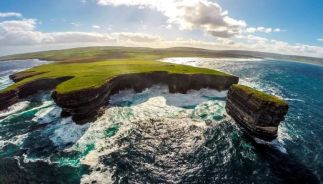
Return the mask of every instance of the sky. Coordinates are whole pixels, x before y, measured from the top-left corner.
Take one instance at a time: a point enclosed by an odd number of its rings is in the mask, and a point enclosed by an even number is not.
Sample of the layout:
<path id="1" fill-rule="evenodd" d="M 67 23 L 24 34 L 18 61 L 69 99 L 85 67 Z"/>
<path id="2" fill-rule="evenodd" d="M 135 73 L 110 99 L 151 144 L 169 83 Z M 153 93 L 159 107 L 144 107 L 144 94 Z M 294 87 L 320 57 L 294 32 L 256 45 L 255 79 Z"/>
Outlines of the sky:
<path id="1" fill-rule="evenodd" d="M 247 50 L 319 57 L 323 57 L 323 0 L 291 0 L 287 1 L 277 0 L 0 0 L 0 55 L 5 55 L 25 52 L 86 46 L 133 46 L 156 47 L 175 47 L 179 46 L 194 47 L 218 50 Z"/>

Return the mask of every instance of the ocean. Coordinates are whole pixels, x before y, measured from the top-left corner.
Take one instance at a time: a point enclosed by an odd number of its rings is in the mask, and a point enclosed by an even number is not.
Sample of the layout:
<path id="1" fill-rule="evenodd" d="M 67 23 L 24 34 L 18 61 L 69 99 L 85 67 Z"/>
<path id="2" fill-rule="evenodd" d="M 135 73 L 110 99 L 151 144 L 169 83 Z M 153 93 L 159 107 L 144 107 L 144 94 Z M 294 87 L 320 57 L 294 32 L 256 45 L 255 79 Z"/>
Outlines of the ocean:
<path id="1" fill-rule="evenodd" d="M 162 61 L 221 70 L 240 77 L 240 83 L 245 84 L 285 99 L 289 104 L 290 108 L 285 120 L 280 125 L 278 139 L 270 143 L 263 143 L 264 147 L 256 144 L 244 135 L 236 124 L 224 111 L 226 92 L 207 89 L 189 91 L 188 94 L 170 94 L 166 86 L 154 86 L 138 94 L 131 90 L 121 91 L 111 98 L 103 116 L 95 121 L 80 125 L 75 124 L 70 118 L 60 118 L 61 109 L 51 100 L 50 91 L 45 91 L 23 100 L 6 110 L 0 112 L 0 183 L 27 183 L 31 181 L 38 183 L 233 183 L 288 183 L 292 177 L 306 173 L 310 181 L 323 181 L 323 66 L 286 61 L 280 61 L 268 59 L 202 58 L 167 58 Z M 47 63 L 39 60 L 27 60 L 25 61 L 14 61 L 0 62 L 0 90 L 13 83 L 8 76 L 17 71 Z M 297 168 L 298 173 L 290 173 L 291 168 Z"/>

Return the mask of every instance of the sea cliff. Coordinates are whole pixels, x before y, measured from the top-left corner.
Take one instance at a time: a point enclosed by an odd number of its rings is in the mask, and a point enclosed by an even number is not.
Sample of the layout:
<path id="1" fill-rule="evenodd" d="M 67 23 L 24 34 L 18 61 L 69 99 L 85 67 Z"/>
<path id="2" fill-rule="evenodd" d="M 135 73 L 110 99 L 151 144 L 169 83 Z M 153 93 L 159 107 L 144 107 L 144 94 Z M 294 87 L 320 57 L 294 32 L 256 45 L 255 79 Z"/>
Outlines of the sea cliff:
<path id="1" fill-rule="evenodd" d="M 73 77 L 64 77 L 53 79 L 39 79 L 25 84 L 14 89 L 0 94 L 0 108 L 3 109 L 15 103 L 20 99 L 36 93 L 40 90 L 54 90 L 52 96 L 57 105 L 63 108 L 62 116 L 72 116 L 74 121 L 81 124 L 94 119 L 101 115 L 102 107 L 108 105 L 108 100 L 110 96 L 124 89 L 134 89 L 137 93 L 156 84 L 167 85 L 171 93 L 185 93 L 189 90 L 198 90 L 204 88 L 216 89 L 220 91 L 229 89 L 232 84 L 237 84 L 240 78 L 229 75 L 226 76 L 222 75 L 200 74 L 183 74 L 163 72 L 156 72 L 140 73 L 120 75 L 109 80 L 101 86 L 96 88 L 89 88 L 62 94 L 55 90 L 55 87 L 62 82 L 70 79 Z M 21 77 L 26 78 L 18 73 L 19 76 L 12 75 L 11 78 L 16 79 L 18 82 Z"/>
<path id="2" fill-rule="evenodd" d="M 266 140 L 272 140 L 276 138 L 279 124 L 284 118 L 288 111 L 288 104 L 283 100 L 271 95 L 267 94 L 246 86 L 240 85 L 232 85 L 229 90 L 227 97 L 226 110 L 229 115 L 239 124 L 243 127 L 246 133 L 254 137 Z"/>
<path id="3" fill-rule="evenodd" d="M 52 96 L 56 103 L 63 108 L 63 114 L 72 116 L 75 122 L 82 123 L 97 117 L 101 114 L 103 106 L 108 105 L 108 100 L 110 96 L 124 89 L 134 89 L 137 93 L 156 84 L 167 85 L 171 93 L 186 93 L 187 91 L 192 89 L 197 90 L 203 88 L 207 88 L 219 90 L 228 90 L 231 85 L 238 83 L 238 77 L 232 76 L 222 76 L 199 74 L 194 74 L 190 75 L 186 74 L 171 74 L 167 72 L 149 72 L 151 73 L 132 74 L 122 75 L 114 78 L 102 86 L 98 88 L 87 89 L 69 93 L 67 94 L 61 94 L 55 91 Z"/>

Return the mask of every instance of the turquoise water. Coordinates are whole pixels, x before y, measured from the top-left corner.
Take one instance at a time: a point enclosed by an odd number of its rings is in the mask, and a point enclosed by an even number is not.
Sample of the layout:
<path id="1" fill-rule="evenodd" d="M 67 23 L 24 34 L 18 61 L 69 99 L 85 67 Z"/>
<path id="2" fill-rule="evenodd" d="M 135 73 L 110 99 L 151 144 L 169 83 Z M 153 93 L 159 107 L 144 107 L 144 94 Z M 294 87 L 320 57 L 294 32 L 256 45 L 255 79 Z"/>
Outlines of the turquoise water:
<path id="1" fill-rule="evenodd" d="M 231 66 L 223 66 L 222 69 L 231 73 L 238 75 L 248 83 L 254 84 L 255 87 L 259 89 L 282 97 L 288 101 L 289 105 L 289 111 L 285 121 L 280 126 L 281 131 L 279 139 L 283 143 L 289 154 L 294 156 L 305 165 L 312 169 L 313 172 L 323 180 L 323 139 L 322 135 L 323 129 L 323 67 L 321 66 L 281 61 L 270 61 L 256 62 L 246 62 L 242 64 L 242 68 L 235 67 L 236 63 Z"/>
<path id="2" fill-rule="evenodd" d="M 50 91 L 46 91 L 20 102 L 9 110 L 0 112 L 0 182 L 5 183 L 13 183 L 33 181 L 37 183 L 90 183 L 95 181 L 99 183 L 259 183 L 281 183 L 287 180 L 279 173 L 275 172 L 275 167 L 281 164 L 272 161 L 260 148 L 245 138 L 231 118 L 226 115 L 224 110 L 226 93 L 209 90 L 192 91 L 187 94 L 169 94 L 166 87 L 156 86 L 137 94 L 130 90 L 121 91 L 110 99 L 110 106 L 97 121 L 83 125 L 77 125 L 69 118 L 59 117 L 61 109 L 55 105 L 50 96 Z M 291 106 L 286 119 L 281 125 L 278 140 L 272 144 L 287 152 L 290 158 L 307 168 L 319 179 L 323 179 L 323 93 L 323 67 L 299 63 L 269 60 L 249 61 L 238 61 L 194 58 L 180 61 L 185 64 L 223 70 L 238 76 L 242 79 L 241 83 L 247 84 L 259 89 L 285 98 Z M 4 65 L 0 62 L 0 68 L 4 71 L 1 75 L 4 84 L 9 84 L 8 75 L 19 68 L 17 64 L 8 66 L 8 62 Z M 32 67 L 26 61 L 24 68 Z"/>

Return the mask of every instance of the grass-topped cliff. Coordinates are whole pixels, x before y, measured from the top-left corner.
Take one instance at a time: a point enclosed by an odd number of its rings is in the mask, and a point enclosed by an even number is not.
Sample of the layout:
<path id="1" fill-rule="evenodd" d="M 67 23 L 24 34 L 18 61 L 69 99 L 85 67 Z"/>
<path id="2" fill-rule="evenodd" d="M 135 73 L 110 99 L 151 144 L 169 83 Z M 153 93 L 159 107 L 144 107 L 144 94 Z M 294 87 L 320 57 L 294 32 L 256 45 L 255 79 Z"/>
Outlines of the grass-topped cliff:
<path id="1" fill-rule="evenodd" d="M 60 84 L 56 88 L 57 93 L 66 93 L 92 87 L 97 87 L 102 85 L 114 77 L 125 74 L 140 73 L 144 73 L 156 71 L 165 71 L 170 73 L 189 74 L 202 74 L 219 75 L 223 76 L 228 75 L 218 71 L 181 65 L 169 64 L 161 62 L 145 60 L 129 59 L 123 59 L 119 60 L 110 60 L 97 62 L 85 63 L 71 63 L 67 64 L 57 63 L 45 65 L 33 68 L 25 71 L 20 74 L 22 74 L 31 72 L 40 73 L 40 74 L 24 79 L 7 88 L 6 90 L 10 90 L 34 80 L 45 78 L 57 78 L 66 76 L 70 76 L 74 78 Z"/>
<path id="2" fill-rule="evenodd" d="M 6 59 L 30 59 L 37 58 L 55 62 L 39 66 L 10 76 L 16 83 L 1 91 L 0 92 L 0 109 L 4 109 L 15 103 L 20 99 L 36 93 L 40 90 L 54 90 L 52 96 L 57 105 L 63 109 L 62 116 L 71 116 L 75 122 L 81 123 L 91 121 L 100 115 L 110 96 L 121 90 L 131 88 L 138 92 L 157 84 L 167 85 L 171 93 L 185 93 L 190 89 L 198 90 L 203 88 L 207 88 L 221 90 L 228 90 L 231 85 L 238 83 L 239 78 L 219 71 L 209 69 L 162 62 L 157 60 L 167 57 L 183 57 L 187 56 L 206 57 L 213 57 L 204 50 L 171 49 L 159 50 L 144 48 L 95 47 L 97 48 L 82 48 L 43 52 L 11 56 L 6 57 Z"/>
<path id="3" fill-rule="evenodd" d="M 235 84 L 230 87 L 234 90 L 240 90 L 246 93 L 247 94 L 252 96 L 258 99 L 269 102 L 272 102 L 278 105 L 282 106 L 286 106 L 288 105 L 286 101 L 275 96 L 265 93 L 261 91 L 259 91 L 255 89 L 244 85 Z"/>
<path id="4" fill-rule="evenodd" d="M 166 57 L 187 56 L 207 56 L 207 54 L 203 52 L 196 53 L 195 51 L 190 52 L 178 50 L 165 50 L 163 53 L 152 49 L 142 48 L 126 48 L 112 47 L 108 49 L 104 47 L 96 47 L 94 48 L 84 48 L 50 51 L 12 56 L 7 57 L 7 59 L 23 59 L 38 58 L 56 62 L 49 64 L 36 67 L 16 74 L 16 77 L 22 79 L 16 83 L 1 92 L 8 91 L 17 88 L 22 85 L 41 79 L 47 79 L 58 78 L 68 76 L 72 77 L 72 78 L 58 85 L 56 88 L 57 93 L 63 94 L 84 89 L 99 87 L 106 83 L 111 79 L 117 76 L 125 74 L 144 73 L 158 71 L 162 71 L 179 74 L 204 74 L 222 76 L 229 76 L 229 75 L 219 71 L 182 65 L 172 64 L 157 61 L 158 59 Z"/>

